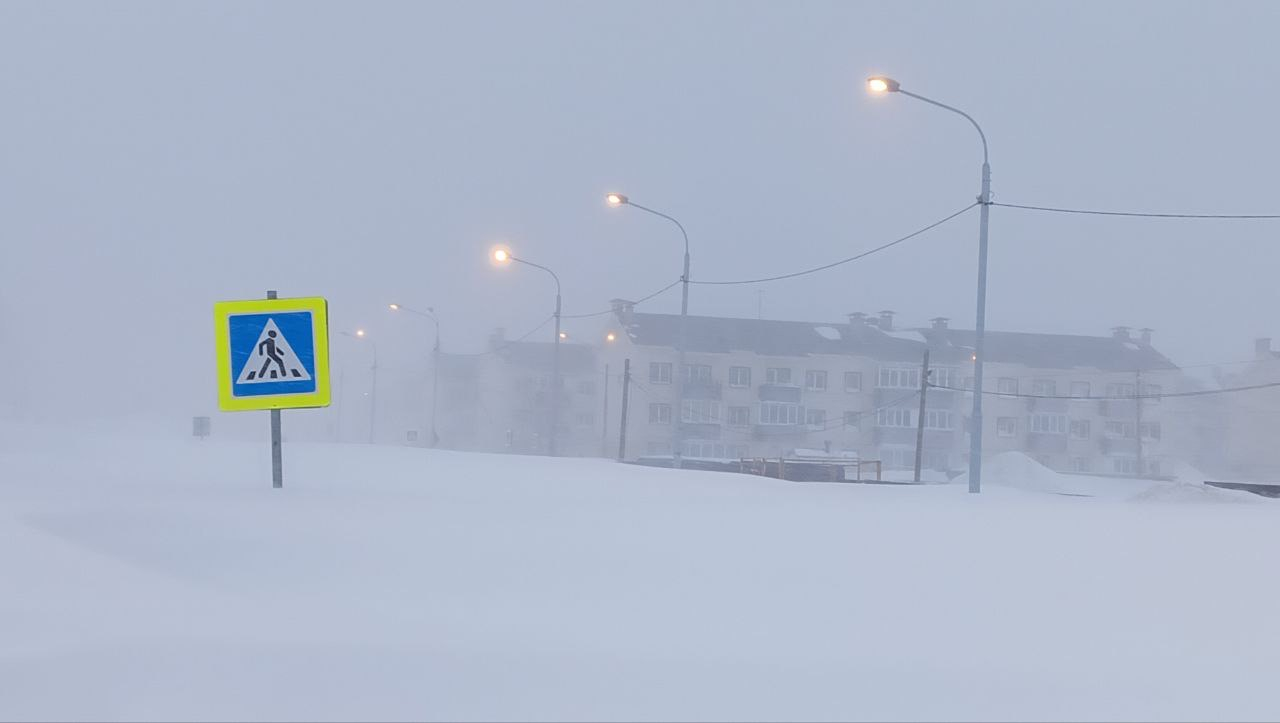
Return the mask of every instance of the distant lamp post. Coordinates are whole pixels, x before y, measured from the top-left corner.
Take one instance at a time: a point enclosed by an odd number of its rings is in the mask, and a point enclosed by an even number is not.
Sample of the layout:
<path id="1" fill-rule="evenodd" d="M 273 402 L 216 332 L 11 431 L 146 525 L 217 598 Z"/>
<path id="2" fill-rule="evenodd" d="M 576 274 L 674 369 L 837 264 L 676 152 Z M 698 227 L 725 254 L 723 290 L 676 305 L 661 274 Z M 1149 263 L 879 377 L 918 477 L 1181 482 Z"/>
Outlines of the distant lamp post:
<path id="1" fill-rule="evenodd" d="M 432 349 L 432 384 L 430 418 L 430 447 L 436 447 L 440 441 L 437 431 L 437 411 L 439 364 L 441 354 L 440 333 L 439 321 L 432 307 L 427 307 L 426 311 L 422 311 L 395 303 L 387 305 L 391 311 L 402 311 L 430 319 L 433 323 L 435 333 Z"/>
<path id="2" fill-rule="evenodd" d="M 551 276 L 556 286 L 555 306 L 553 315 L 555 322 L 554 337 L 550 424 L 550 431 L 548 437 L 548 452 L 550 456 L 557 456 L 557 443 L 560 399 L 561 393 L 560 364 L 560 341 L 568 336 L 561 331 L 561 283 L 557 274 L 547 267 L 514 256 L 506 246 L 495 246 L 490 253 L 490 258 L 496 265 L 504 266 L 510 263 L 516 263 L 539 269 Z"/>
<path id="3" fill-rule="evenodd" d="M 981 205 L 979 237 L 977 295 L 974 354 L 974 389 L 971 419 L 969 479 L 969 493 L 979 493 L 981 488 L 981 462 L 983 429 L 982 406 L 983 375 L 985 338 L 985 313 L 986 301 L 989 209 L 991 204 L 990 171 L 987 139 L 979 124 L 968 114 L 956 108 L 902 89 L 897 80 L 884 76 L 873 76 L 867 79 L 868 90 L 873 94 L 898 93 L 955 113 L 969 121 L 977 131 L 982 142 L 983 160 L 981 175 L 981 189 L 977 201 Z"/>
<path id="4" fill-rule="evenodd" d="M 687 335 L 688 301 L 690 274 L 690 257 L 688 236 L 682 224 L 674 217 L 631 201 L 628 196 L 618 193 L 608 193 L 605 197 L 606 203 L 612 207 L 629 206 L 665 219 L 675 224 L 682 234 L 684 243 L 683 269 L 681 278 L 682 286 L 682 300 L 678 339 L 678 366 L 676 384 L 676 409 L 677 417 L 672 426 L 673 467 L 682 468 L 683 442 L 683 420 L 684 382 Z"/>
<path id="5" fill-rule="evenodd" d="M 370 445 L 375 442 L 377 376 L 378 365 L 376 341 L 370 339 L 372 353 L 370 405 L 369 438 Z M 353 338 L 363 339 L 367 336 L 364 329 L 357 329 L 354 334 L 341 330 L 340 334 Z"/>
<path id="6" fill-rule="evenodd" d="M 607 342 L 612 342 L 616 340 L 616 333 L 612 332 L 607 333 L 605 338 Z"/>

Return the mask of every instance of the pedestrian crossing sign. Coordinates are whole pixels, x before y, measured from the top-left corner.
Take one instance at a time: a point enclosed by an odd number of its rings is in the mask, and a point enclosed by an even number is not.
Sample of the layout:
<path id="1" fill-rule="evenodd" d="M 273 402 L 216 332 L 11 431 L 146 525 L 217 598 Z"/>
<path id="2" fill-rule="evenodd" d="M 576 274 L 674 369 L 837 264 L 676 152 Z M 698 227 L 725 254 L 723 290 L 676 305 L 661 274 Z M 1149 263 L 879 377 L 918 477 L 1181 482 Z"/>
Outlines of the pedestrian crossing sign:
<path id="1" fill-rule="evenodd" d="M 215 330 L 219 407 L 224 411 L 238 411 L 320 407 L 328 406 L 330 402 L 327 303 L 322 297 L 255 300 L 219 302 L 215 304 Z"/>

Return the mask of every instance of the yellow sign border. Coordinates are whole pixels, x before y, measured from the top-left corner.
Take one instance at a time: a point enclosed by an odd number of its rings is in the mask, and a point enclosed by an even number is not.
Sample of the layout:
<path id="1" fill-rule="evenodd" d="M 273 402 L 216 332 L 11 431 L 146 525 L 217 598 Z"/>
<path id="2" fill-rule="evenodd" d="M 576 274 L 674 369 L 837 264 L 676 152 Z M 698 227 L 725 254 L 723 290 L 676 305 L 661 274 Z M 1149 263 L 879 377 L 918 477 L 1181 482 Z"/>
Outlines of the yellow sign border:
<path id="1" fill-rule="evenodd" d="M 219 409 L 223 411 L 250 411 L 280 409 L 328 407 L 331 401 L 327 301 L 321 297 L 221 301 L 214 304 L 215 344 Z M 235 397 L 232 392 L 232 375 L 229 316 L 256 313 L 283 313 L 307 311 L 312 313 L 315 360 L 316 391 L 310 393 Z"/>

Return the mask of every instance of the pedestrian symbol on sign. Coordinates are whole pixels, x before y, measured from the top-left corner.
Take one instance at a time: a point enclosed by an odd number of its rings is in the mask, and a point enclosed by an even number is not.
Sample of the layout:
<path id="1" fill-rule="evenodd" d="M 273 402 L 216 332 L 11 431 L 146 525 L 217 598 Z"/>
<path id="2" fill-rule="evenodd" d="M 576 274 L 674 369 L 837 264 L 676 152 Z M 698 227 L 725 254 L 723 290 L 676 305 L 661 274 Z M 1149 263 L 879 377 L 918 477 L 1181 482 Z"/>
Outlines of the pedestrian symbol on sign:
<path id="1" fill-rule="evenodd" d="M 268 318 L 258 338 L 253 351 L 249 356 L 236 380 L 236 385 L 286 381 L 309 381 L 311 376 L 277 325 L 274 319 Z"/>

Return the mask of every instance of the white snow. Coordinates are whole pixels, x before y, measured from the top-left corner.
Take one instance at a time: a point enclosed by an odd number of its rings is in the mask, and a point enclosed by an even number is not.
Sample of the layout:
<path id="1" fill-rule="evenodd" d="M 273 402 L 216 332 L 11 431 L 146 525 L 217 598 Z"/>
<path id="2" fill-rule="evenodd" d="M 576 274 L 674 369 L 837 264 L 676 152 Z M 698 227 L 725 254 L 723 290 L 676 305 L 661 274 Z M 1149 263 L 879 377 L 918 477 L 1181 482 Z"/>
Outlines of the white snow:
<path id="1" fill-rule="evenodd" d="M 815 326 L 814 331 L 825 339 L 836 341 L 840 340 L 842 336 L 839 330 L 830 326 Z"/>
<path id="2" fill-rule="evenodd" d="M 985 493 L 969 496 L 962 485 L 894 486 L 787 482 L 729 474 L 653 469 L 596 460 L 556 460 L 347 445 L 286 445 L 286 489 L 270 490 L 267 446 L 161 436 L 0 427 L 0 719 L 1110 719 L 1274 719 L 1280 716 L 1280 616 L 1275 616 L 1280 505 L 1258 497 L 1256 504 L 1206 504 L 1168 484 L 1182 504 L 1142 504 L 1125 495 L 1070 497 L 1017 460 L 992 459 Z"/>

